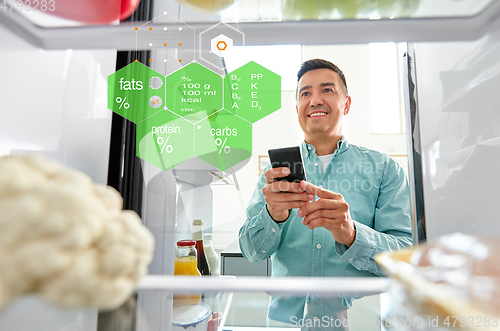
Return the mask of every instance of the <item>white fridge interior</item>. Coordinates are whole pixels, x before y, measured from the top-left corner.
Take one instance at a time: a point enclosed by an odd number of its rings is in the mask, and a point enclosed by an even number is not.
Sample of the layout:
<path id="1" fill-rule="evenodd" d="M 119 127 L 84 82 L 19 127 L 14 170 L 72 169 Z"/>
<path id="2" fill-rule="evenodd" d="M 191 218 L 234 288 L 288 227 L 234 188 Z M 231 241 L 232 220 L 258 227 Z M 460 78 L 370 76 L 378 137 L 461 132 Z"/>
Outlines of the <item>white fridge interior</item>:
<path id="1" fill-rule="evenodd" d="M 343 20 L 336 16 L 305 20 L 299 17 L 284 19 L 288 1 L 253 2 L 241 1 L 218 14 L 203 14 L 187 9 L 173 1 L 154 3 L 152 17 L 162 17 L 149 23 L 153 28 L 176 27 L 182 22 L 193 28 L 193 43 L 184 49 L 182 56 L 204 62 L 198 55 L 207 51 L 198 39 L 201 33 L 222 21 L 243 34 L 245 46 L 299 45 L 297 60 L 349 49 L 360 58 L 342 58 L 347 68 L 366 65 L 361 55 L 369 52 L 368 43 L 399 42 L 399 47 L 412 57 L 411 68 L 400 58 L 402 72 L 406 74 L 401 102 L 405 112 L 404 131 L 394 145 L 384 144 L 398 152 L 407 148 L 409 177 L 412 185 L 412 202 L 415 242 L 425 236 L 428 241 L 453 232 L 492 236 L 499 236 L 495 222 L 500 212 L 498 201 L 500 197 L 500 102 L 497 91 L 500 78 L 500 1 L 444 1 L 440 4 L 422 0 L 411 17 L 378 17 L 371 12 L 354 20 Z M 181 64 L 160 60 L 180 55 L 149 46 L 151 39 L 144 31 L 131 38 L 130 29 L 138 23 L 113 24 L 105 26 L 87 26 L 18 11 L 0 11 L 1 59 L 0 102 L 0 154 L 40 153 L 89 174 L 96 183 L 107 183 L 112 111 L 107 108 L 106 78 L 116 70 L 116 50 L 146 50 L 151 52 L 152 68 L 165 76 L 176 70 Z M 237 238 L 238 225 L 244 221 L 244 209 L 258 174 L 259 155 L 266 155 L 267 137 L 256 132 L 267 132 L 276 120 L 283 120 L 289 127 L 279 128 L 272 144 L 278 145 L 301 142 L 301 129 L 287 117 L 294 105 L 293 85 L 282 92 L 282 108 L 263 121 L 254 124 L 254 149 L 252 157 L 224 172 L 194 157 L 166 172 L 141 160 L 144 184 L 142 219 L 155 236 L 156 250 L 149 272 L 152 276 L 139 285 L 136 330 L 163 330 L 170 327 L 172 290 L 206 290 L 244 293 L 269 291 L 275 285 L 270 278 L 254 278 L 194 283 L 172 278 L 175 241 L 191 235 L 189 225 L 193 218 L 203 218 L 206 232 L 213 232 L 215 248 L 221 251 Z M 81 311 L 70 316 L 71 322 L 61 319 L 60 329 L 72 323 L 76 330 L 97 330 L 97 311 Z M 326 280 L 330 294 L 360 288 L 358 280 Z M 279 288 L 282 294 L 295 294 L 298 285 L 303 288 L 299 294 L 325 289 L 308 287 L 305 280 L 297 280 Z M 388 289 L 387 281 L 366 281 L 366 292 L 382 292 Z M 211 57 L 206 65 L 221 75 L 225 72 Z M 3 323 L 18 323 L 19 315 L 8 317 L 4 312 Z M 20 311 L 32 311 L 29 302 Z M 410 76 L 415 86 L 413 91 L 408 80 Z M 366 82 L 359 80 L 355 85 L 360 87 Z M 354 118 L 351 131 L 357 130 Z M 359 136 L 367 142 L 374 138 Z M 402 147 L 401 136 L 407 145 Z M 360 108 L 368 102 L 360 101 Z"/>

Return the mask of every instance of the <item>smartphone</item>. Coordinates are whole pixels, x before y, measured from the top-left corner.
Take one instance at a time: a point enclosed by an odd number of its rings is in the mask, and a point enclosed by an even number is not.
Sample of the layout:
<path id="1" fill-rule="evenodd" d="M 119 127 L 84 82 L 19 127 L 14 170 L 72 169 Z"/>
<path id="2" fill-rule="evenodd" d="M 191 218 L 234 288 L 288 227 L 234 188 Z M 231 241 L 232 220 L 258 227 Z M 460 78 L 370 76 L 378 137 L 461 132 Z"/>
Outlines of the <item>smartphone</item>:
<path id="1" fill-rule="evenodd" d="M 306 180 L 306 177 L 301 156 L 300 147 L 296 146 L 295 147 L 291 147 L 275 149 L 270 149 L 268 152 L 272 168 L 283 167 L 288 167 L 290 170 L 290 174 L 285 177 L 274 179 L 277 181 L 281 181 L 296 182 L 298 183 L 302 180 Z"/>

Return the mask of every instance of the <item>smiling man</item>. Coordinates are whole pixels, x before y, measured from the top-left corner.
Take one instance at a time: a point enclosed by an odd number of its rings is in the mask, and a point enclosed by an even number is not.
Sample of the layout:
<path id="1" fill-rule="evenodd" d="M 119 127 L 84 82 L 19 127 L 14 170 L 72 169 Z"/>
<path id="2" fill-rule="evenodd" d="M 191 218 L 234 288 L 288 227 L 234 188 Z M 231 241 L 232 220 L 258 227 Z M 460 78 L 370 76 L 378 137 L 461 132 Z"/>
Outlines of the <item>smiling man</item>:
<path id="1" fill-rule="evenodd" d="M 240 249 L 247 260 L 256 262 L 272 257 L 272 277 L 290 276 L 339 277 L 366 277 L 384 274 L 372 258 L 382 251 L 402 249 L 411 245 L 410 198 L 406 177 L 401 167 L 387 155 L 348 143 L 342 133 L 343 118 L 349 114 L 351 102 L 345 77 L 340 69 L 330 62 L 318 58 L 303 63 L 298 73 L 297 102 L 296 108 L 299 123 L 304 133 L 302 156 L 307 180 L 300 183 L 276 182 L 276 178 L 288 176 L 289 168 L 267 168 L 260 178 L 247 209 L 247 219 L 239 233 Z M 292 326 L 300 326 L 304 330 L 348 330 L 347 309 L 351 306 L 354 296 L 340 295 L 334 298 L 272 296 L 268 314 L 268 326 L 279 326 L 285 323 Z"/>

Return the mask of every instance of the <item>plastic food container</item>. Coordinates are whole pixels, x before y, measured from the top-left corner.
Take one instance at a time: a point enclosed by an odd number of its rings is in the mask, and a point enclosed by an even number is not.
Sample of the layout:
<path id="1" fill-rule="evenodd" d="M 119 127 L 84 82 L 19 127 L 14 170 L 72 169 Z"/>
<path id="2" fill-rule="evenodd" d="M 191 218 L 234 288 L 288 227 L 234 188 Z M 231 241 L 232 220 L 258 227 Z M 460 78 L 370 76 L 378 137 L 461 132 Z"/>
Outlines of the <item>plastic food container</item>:
<path id="1" fill-rule="evenodd" d="M 387 252 L 377 255 L 374 260 L 383 267 L 389 276 L 395 279 L 402 287 L 404 299 L 408 306 L 414 313 L 425 317 L 432 316 L 432 320 L 425 321 L 428 326 L 465 330 L 499 330 L 500 302 L 500 242 L 497 237 L 482 237 L 456 233 L 439 237 L 436 241 L 419 245 L 412 248 L 391 253 Z M 435 321 L 435 325 L 430 324 Z"/>
<path id="2" fill-rule="evenodd" d="M 173 308 L 173 320 L 172 318 L 173 331 L 206 331 L 207 329 L 208 321 L 211 314 L 211 309 L 207 304 L 203 303 L 196 304 L 186 305 L 177 306 Z"/>

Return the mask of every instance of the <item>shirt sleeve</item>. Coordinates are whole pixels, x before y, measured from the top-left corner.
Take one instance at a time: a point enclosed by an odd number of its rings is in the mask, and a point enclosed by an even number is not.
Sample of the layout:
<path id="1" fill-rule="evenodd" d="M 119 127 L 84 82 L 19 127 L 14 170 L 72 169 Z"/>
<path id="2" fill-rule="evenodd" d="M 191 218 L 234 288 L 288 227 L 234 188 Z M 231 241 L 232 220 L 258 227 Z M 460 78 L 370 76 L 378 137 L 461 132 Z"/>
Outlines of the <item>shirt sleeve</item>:
<path id="1" fill-rule="evenodd" d="M 250 202 L 246 210 L 246 220 L 239 232 L 239 243 L 242 254 L 249 262 L 256 262 L 267 259 L 278 249 L 281 237 L 281 230 L 286 222 L 275 222 L 269 214 L 262 190 L 266 183 L 264 174 L 270 167 L 269 165 L 263 172 L 259 179 L 257 186 L 251 197 Z"/>
<path id="2" fill-rule="evenodd" d="M 394 160 L 389 159 L 385 168 L 379 193 L 375 208 L 374 227 L 372 228 L 354 220 L 356 232 L 355 239 L 352 245 L 348 247 L 342 244 L 336 243 L 336 251 L 340 255 L 342 260 L 347 261 L 357 269 L 371 272 L 380 276 L 385 275 L 373 258 L 378 254 L 384 251 L 393 251 L 412 246 L 411 218 L 410 197 L 408 183 L 403 169 Z"/>

